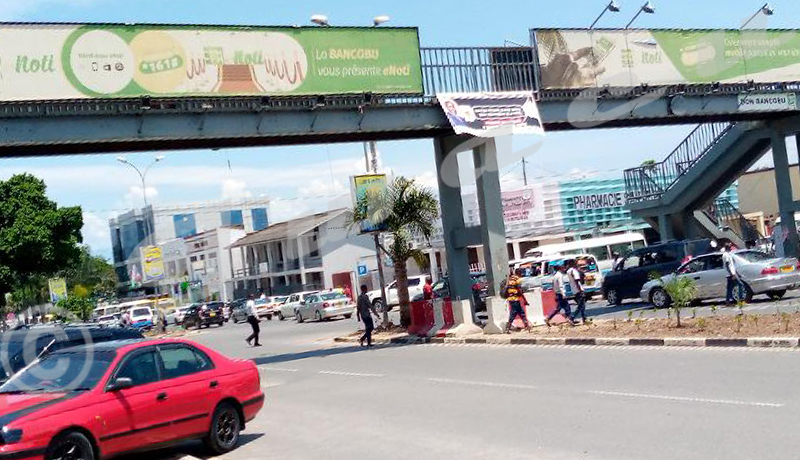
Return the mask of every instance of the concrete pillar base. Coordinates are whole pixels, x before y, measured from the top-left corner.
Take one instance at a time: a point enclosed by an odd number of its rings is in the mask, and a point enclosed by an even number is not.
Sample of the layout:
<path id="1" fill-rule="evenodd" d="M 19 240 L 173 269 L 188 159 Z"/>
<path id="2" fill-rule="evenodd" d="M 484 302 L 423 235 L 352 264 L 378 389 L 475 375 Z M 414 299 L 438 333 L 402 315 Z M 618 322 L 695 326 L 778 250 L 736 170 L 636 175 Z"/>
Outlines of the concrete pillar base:
<path id="1" fill-rule="evenodd" d="M 452 304 L 454 321 L 456 325 L 448 331 L 447 336 L 452 337 L 461 337 L 471 335 L 482 334 L 483 330 L 473 322 L 471 304 L 469 300 L 461 300 L 459 301 L 453 301 Z"/>
<path id="2" fill-rule="evenodd" d="M 504 332 L 508 321 L 508 308 L 505 300 L 498 296 L 493 296 L 486 299 L 488 318 L 486 326 L 483 329 L 484 333 L 489 334 L 500 334 Z"/>

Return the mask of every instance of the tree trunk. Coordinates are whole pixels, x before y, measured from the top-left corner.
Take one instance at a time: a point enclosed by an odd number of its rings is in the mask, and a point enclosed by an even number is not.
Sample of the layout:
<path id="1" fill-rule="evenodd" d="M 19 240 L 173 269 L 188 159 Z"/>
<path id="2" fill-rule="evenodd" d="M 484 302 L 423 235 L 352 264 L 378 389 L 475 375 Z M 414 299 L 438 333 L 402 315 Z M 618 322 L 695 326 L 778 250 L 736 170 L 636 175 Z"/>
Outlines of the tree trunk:
<path id="1" fill-rule="evenodd" d="M 409 295 L 408 288 L 408 282 L 406 261 L 400 261 L 394 260 L 395 275 L 397 287 L 398 300 L 400 307 L 400 318 L 401 326 L 407 328 L 411 324 Z"/>

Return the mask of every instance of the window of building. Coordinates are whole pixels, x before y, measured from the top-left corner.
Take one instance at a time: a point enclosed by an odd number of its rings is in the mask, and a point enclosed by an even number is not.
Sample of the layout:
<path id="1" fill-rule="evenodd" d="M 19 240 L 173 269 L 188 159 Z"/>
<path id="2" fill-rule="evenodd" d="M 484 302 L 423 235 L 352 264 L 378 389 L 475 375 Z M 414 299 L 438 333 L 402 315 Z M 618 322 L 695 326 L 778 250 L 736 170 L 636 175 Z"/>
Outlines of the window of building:
<path id="1" fill-rule="evenodd" d="M 173 216 L 173 220 L 176 238 L 186 238 L 197 234 L 197 228 L 194 214 L 177 214 Z"/>
<path id="2" fill-rule="evenodd" d="M 253 230 L 256 231 L 263 230 L 269 226 L 269 222 L 267 210 L 266 208 L 256 208 L 251 210 L 251 214 L 253 222 Z"/>
<path id="3" fill-rule="evenodd" d="M 221 212 L 221 225 L 224 227 L 229 227 L 233 226 L 238 227 L 243 227 L 243 214 L 241 210 L 230 210 Z"/>

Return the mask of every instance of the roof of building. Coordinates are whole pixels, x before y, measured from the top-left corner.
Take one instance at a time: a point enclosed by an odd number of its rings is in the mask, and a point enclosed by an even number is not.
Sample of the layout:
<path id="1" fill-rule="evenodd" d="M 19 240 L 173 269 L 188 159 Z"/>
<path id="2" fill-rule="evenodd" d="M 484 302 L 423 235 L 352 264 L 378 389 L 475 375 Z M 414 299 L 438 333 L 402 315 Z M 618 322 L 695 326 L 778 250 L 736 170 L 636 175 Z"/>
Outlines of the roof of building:
<path id="1" fill-rule="evenodd" d="M 248 234 L 234 243 L 231 248 L 241 247 L 294 238 L 304 234 L 325 223 L 341 215 L 348 210 L 342 208 L 334 210 L 303 217 L 272 225 L 262 230 Z"/>

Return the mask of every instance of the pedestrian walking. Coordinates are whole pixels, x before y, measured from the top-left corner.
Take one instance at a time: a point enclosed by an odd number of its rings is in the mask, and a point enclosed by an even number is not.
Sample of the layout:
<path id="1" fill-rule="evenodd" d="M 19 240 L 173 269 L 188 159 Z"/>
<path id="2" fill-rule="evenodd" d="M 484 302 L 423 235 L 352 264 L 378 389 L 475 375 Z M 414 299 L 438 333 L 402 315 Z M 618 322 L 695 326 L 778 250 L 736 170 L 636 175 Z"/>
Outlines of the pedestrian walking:
<path id="1" fill-rule="evenodd" d="M 616 271 L 620 270 L 620 265 L 622 261 L 623 260 L 618 252 L 612 252 L 612 271 Z"/>
<path id="2" fill-rule="evenodd" d="M 567 273 L 571 288 L 575 289 L 575 294 L 576 308 L 570 319 L 574 323 L 578 315 L 580 315 L 583 323 L 586 323 L 586 294 L 584 285 L 585 277 L 584 273 L 577 267 L 577 263 L 574 259 L 569 262 Z"/>
<path id="3" fill-rule="evenodd" d="M 123 328 L 132 326 L 131 325 L 131 321 L 129 311 L 126 311 L 122 314 L 121 319 L 121 324 Z"/>
<path id="4" fill-rule="evenodd" d="M 259 336 L 260 332 L 259 319 L 253 295 L 250 294 L 246 303 L 247 313 L 247 320 L 252 329 L 252 334 L 245 339 L 249 346 L 260 347 Z"/>
<path id="5" fill-rule="evenodd" d="M 726 242 L 723 248 L 723 255 L 722 253 L 723 264 L 727 274 L 726 291 L 726 307 L 736 303 L 733 293 L 735 287 L 737 289 L 738 299 L 743 300 L 743 284 L 738 275 L 734 258 L 732 252 L 732 243 Z"/>
<path id="6" fill-rule="evenodd" d="M 366 285 L 361 285 L 361 293 L 358 298 L 357 307 L 357 319 L 363 322 L 366 330 L 360 339 L 360 346 L 364 347 L 364 343 L 366 340 L 368 349 L 372 347 L 372 333 L 374 329 L 374 324 L 372 314 L 378 317 L 378 313 L 372 303 L 370 302 L 368 294 L 368 289 Z"/>
<path id="7" fill-rule="evenodd" d="M 572 325 L 570 308 L 568 300 L 573 296 L 572 284 L 569 281 L 569 277 L 566 272 L 566 266 L 563 264 L 558 266 L 558 271 L 554 274 L 553 281 L 553 288 L 556 298 L 556 307 L 545 320 L 546 324 L 550 327 L 551 321 L 560 311 L 563 311 L 566 318 Z"/>
<path id="8" fill-rule="evenodd" d="M 431 300 L 433 299 L 433 295 L 432 282 L 430 277 L 426 277 L 425 284 L 423 287 L 423 299 L 426 300 Z"/>
<path id="9" fill-rule="evenodd" d="M 353 300 L 352 291 L 350 287 L 350 285 L 345 285 L 344 290 L 344 295 L 351 301 Z"/>
<path id="10" fill-rule="evenodd" d="M 161 333 L 166 333 L 167 325 L 167 321 L 166 316 L 163 310 L 159 309 L 158 311 L 158 315 L 159 327 L 161 331 Z"/>
<path id="11" fill-rule="evenodd" d="M 516 275 L 510 275 L 507 280 L 501 296 L 507 301 L 509 309 L 509 319 L 504 333 L 510 333 L 511 328 L 516 318 L 520 317 L 523 322 L 525 328 L 529 333 L 531 329 L 526 315 L 524 307 L 528 305 L 519 282 L 519 277 Z"/>

